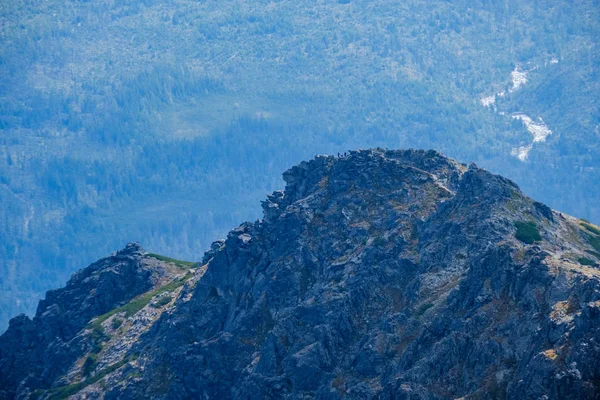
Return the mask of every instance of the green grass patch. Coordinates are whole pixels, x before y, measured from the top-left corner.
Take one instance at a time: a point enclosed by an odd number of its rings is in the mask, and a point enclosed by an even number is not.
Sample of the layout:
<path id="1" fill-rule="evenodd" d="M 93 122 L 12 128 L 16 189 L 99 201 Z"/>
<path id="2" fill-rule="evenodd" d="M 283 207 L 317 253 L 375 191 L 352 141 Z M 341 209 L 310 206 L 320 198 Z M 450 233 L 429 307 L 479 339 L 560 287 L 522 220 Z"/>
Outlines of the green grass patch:
<path id="1" fill-rule="evenodd" d="M 156 308 L 160 308 L 171 302 L 172 298 L 171 296 L 167 295 L 160 297 L 153 305 L 152 303 L 152 307 Z"/>
<path id="2" fill-rule="evenodd" d="M 587 253 L 592 255 L 595 256 L 595 257 L 600 259 L 600 253 L 590 250 L 585 250 L 586 253 L 587 251 Z"/>
<path id="3" fill-rule="evenodd" d="M 431 303 L 427 303 L 420 306 L 415 313 L 417 317 L 422 315 L 428 310 L 433 307 L 433 304 Z"/>
<path id="4" fill-rule="evenodd" d="M 581 222 L 581 225 L 587 230 L 592 233 L 596 235 L 600 235 L 600 229 L 594 226 L 589 223 L 583 222 Z"/>
<path id="5" fill-rule="evenodd" d="M 375 246 L 379 247 L 383 247 L 385 246 L 387 242 L 386 241 L 383 237 L 378 237 L 374 239 L 373 244 Z"/>
<path id="6" fill-rule="evenodd" d="M 94 376 L 84 381 L 50 390 L 49 393 L 49 400 L 63 400 L 77 393 L 86 387 L 97 382 L 103 378 L 107 375 L 115 371 L 129 362 L 131 358 L 127 357 L 122 360 L 118 362 L 107 367 Z"/>
<path id="7" fill-rule="evenodd" d="M 585 233 L 586 238 L 588 242 L 596 251 L 600 252 L 600 237 L 594 236 L 588 233 Z"/>
<path id="8" fill-rule="evenodd" d="M 196 262 L 186 261 L 176 259 L 157 254 L 153 253 L 148 253 L 147 256 L 150 257 L 154 258 L 161 261 L 174 264 L 180 268 L 186 270 L 198 264 Z"/>
<path id="9" fill-rule="evenodd" d="M 96 326 L 93 326 L 90 335 L 89 335 L 92 340 L 94 345 L 90 352 L 94 354 L 100 353 L 102 350 L 102 342 L 109 338 L 105 333 L 103 328 L 100 324 Z"/>
<path id="10" fill-rule="evenodd" d="M 123 321 L 122 319 L 118 318 L 114 318 L 112 321 L 111 326 L 113 330 L 115 330 L 119 328 L 122 325 Z"/>
<path id="11" fill-rule="evenodd" d="M 184 276 L 176 279 L 165 285 L 143 294 L 135 298 L 128 303 L 120 307 L 114 309 L 98 317 L 92 322 L 90 323 L 89 328 L 95 331 L 99 330 L 99 331 L 103 332 L 102 323 L 115 314 L 124 312 L 126 317 L 132 316 L 147 305 L 153 297 L 159 294 L 174 290 L 182 286 L 191 276 L 190 272 Z"/>
<path id="12" fill-rule="evenodd" d="M 580 257 L 579 256 L 578 261 L 581 265 L 590 266 L 594 265 L 595 263 L 594 261 L 588 258 L 584 257 Z"/>
<path id="13" fill-rule="evenodd" d="M 97 365 L 97 355 L 95 354 L 90 354 L 85 361 L 82 368 L 82 372 L 84 376 L 89 376 L 95 369 Z"/>
<path id="14" fill-rule="evenodd" d="M 531 221 L 525 222 L 516 221 L 514 224 L 517 229 L 515 236 L 517 239 L 527 244 L 531 244 L 542 239 L 536 223 Z"/>

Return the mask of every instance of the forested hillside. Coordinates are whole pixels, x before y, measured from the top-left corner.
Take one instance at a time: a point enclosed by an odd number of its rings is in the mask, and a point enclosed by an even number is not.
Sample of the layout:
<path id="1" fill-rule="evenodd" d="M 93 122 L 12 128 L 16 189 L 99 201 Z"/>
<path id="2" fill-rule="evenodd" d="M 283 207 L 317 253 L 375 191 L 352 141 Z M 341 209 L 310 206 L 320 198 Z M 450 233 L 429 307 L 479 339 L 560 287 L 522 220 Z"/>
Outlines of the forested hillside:
<path id="1" fill-rule="evenodd" d="M 0 3 L 0 328 L 17 312 L 31 312 L 44 291 L 65 281 L 70 273 L 128 241 L 138 240 L 149 250 L 197 261 L 209 243 L 243 220 L 259 217 L 258 201 L 281 184 L 278 172 L 315 154 L 373 146 L 434 148 L 513 178 L 526 193 L 573 215 L 600 222 L 600 155 L 599 66 L 600 8 L 596 1 L 391 1 L 341 0 L 337 1 L 151 0 L 96 1 L 10 0 Z"/>

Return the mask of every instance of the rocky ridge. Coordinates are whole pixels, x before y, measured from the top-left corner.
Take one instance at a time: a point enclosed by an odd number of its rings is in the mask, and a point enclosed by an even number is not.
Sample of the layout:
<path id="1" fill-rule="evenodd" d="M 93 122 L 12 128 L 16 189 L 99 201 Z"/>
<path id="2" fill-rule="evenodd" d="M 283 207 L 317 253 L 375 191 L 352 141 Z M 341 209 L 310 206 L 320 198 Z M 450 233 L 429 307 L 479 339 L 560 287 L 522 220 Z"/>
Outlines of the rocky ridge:
<path id="1" fill-rule="evenodd" d="M 468 167 L 433 151 L 394 151 L 375 149 L 350 152 L 346 158 L 321 156 L 285 171 L 286 190 L 273 193 L 263 203 L 264 219 L 232 229 L 225 240 L 215 242 L 197 266 L 174 273 L 174 264 L 153 258 L 134 245 L 77 273 L 63 290 L 48 293 L 33 321 L 18 316 L 0 339 L 1 396 L 5 398 L 225 398 L 248 399 L 277 398 L 363 399 L 536 398 L 600 398 L 600 228 L 560 213 L 525 196 L 513 182 L 472 165 Z M 37 354 L 54 354 L 52 364 Z M 85 280 L 95 271 L 102 271 L 95 280 Z M 29 351 L 33 338 L 45 337 Z"/>
<path id="2" fill-rule="evenodd" d="M 45 300 L 40 301 L 35 317 L 31 319 L 22 315 L 11 320 L 9 328 L 0 338 L 0 398 L 36 398 L 50 387 L 65 387 L 71 383 L 80 381 L 107 367 L 126 360 L 126 353 L 138 337 L 160 314 L 165 307 L 151 307 L 154 299 L 158 301 L 173 292 L 190 277 L 189 264 L 147 253 L 136 243 L 131 243 L 121 250 L 75 273 L 63 288 L 47 292 Z"/>

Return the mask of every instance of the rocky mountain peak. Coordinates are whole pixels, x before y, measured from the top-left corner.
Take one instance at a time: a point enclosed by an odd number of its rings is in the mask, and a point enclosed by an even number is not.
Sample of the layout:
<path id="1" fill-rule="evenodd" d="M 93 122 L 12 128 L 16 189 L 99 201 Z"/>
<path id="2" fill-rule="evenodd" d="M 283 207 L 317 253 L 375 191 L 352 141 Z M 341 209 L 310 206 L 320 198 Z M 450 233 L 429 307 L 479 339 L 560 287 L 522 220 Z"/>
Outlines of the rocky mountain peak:
<path id="1" fill-rule="evenodd" d="M 67 394 L 79 398 L 358 398 L 594 398 L 598 396 L 600 341 L 600 227 L 555 211 L 525 196 L 513 182 L 472 165 L 468 167 L 433 151 L 354 150 L 342 157 L 320 156 L 285 171 L 286 189 L 272 193 L 263 204 L 264 220 L 242 224 L 206 252 L 201 265 L 195 265 L 163 287 L 156 283 L 141 298 L 149 298 L 144 307 L 132 309 L 126 299 L 114 300 L 114 311 L 88 311 L 102 302 L 96 293 L 112 274 L 135 270 L 142 282 L 162 282 L 156 270 L 169 277 L 170 259 L 145 253 L 135 244 L 75 275 L 68 285 L 39 305 L 42 309 L 59 308 L 63 298 L 81 298 L 80 329 L 75 338 L 89 338 L 85 326 L 103 326 L 102 346 L 93 354 L 83 339 L 60 346 L 44 343 L 39 350 L 50 348 L 62 358 L 54 376 L 34 369 L 35 381 L 15 373 L 3 384 L 25 397 L 36 388 L 38 395 L 51 398 Z M 27 330 L 23 318 L 15 320 L 1 341 L 0 368 L 26 356 L 11 349 L 23 349 L 28 334 L 52 329 L 45 310 Z M 90 372 L 83 367 L 92 356 L 100 360 Z M 114 328 L 112 320 L 129 315 L 123 327 Z M 79 350 L 67 358 L 63 355 L 75 347 Z"/>
<path id="2" fill-rule="evenodd" d="M 141 246 L 138 242 L 132 242 L 127 244 L 126 244 L 125 248 L 121 249 L 122 250 L 117 251 L 115 255 L 128 256 L 139 256 L 143 255 L 147 253 Z"/>
<path id="3" fill-rule="evenodd" d="M 390 191 L 399 190 L 408 179 L 414 179 L 413 185 L 418 185 L 430 180 L 449 191 L 454 190 L 465 168 L 460 164 L 447 158 L 435 151 L 370 149 L 351 151 L 341 157 L 327 156 L 318 156 L 311 160 L 302 162 L 282 174 L 286 184 L 285 191 L 276 191 L 262 203 L 266 221 L 281 214 L 290 204 L 302 199 L 309 200 L 324 192 L 334 196 L 345 192 L 359 190 L 377 190 Z"/>

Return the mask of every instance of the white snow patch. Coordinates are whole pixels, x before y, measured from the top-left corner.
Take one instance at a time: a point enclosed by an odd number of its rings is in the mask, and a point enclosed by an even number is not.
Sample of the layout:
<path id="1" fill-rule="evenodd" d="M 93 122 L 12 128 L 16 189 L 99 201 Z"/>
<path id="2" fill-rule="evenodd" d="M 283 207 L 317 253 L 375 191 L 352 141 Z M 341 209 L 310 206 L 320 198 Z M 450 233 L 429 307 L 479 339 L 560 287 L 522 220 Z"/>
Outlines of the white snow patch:
<path id="1" fill-rule="evenodd" d="M 519 89 L 526 83 L 527 83 L 527 76 L 528 72 L 524 71 L 519 71 L 518 67 L 515 67 L 515 70 L 511 72 L 511 77 L 512 85 L 513 85 L 511 89 L 509 89 L 509 92 L 513 92 Z"/>
<path id="2" fill-rule="evenodd" d="M 523 122 L 527 129 L 533 136 L 533 142 L 542 142 L 546 140 L 547 136 L 551 135 L 552 131 L 548 128 L 544 122 L 541 117 L 538 117 L 538 121 L 534 121 L 528 116 L 524 114 L 513 114 L 512 117 L 514 119 L 519 119 Z"/>
<path id="3" fill-rule="evenodd" d="M 511 151 L 511 155 L 516 156 L 519 160 L 524 161 L 526 161 L 529 153 L 532 148 L 532 145 L 530 144 L 531 145 L 514 148 Z"/>
<path id="4" fill-rule="evenodd" d="M 495 103 L 495 95 L 491 95 L 491 96 L 484 97 L 480 99 L 481 104 L 485 107 L 489 107 Z"/>
<path id="5" fill-rule="evenodd" d="M 511 150 L 511 154 L 522 161 L 526 161 L 534 143 L 540 142 L 544 142 L 548 136 L 553 133 L 539 116 L 535 121 L 527 115 L 520 113 L 511 114 L 511 118 L 521 120 L 524 125 L 533 138 L 530 144 L 524 146 L 516 147 Z M 531 68 L 531 62 L 527 62 L 527 70 L 522 70 L 517 65 L 510 75 L 512 85 L 508 90 L 508 93 L 515 92 L 528 82 L 528 72 L 538 69 L 538 65 Z M 501 115 L 506 115 L 503 111 L 498 112 L 495 106 L 496 101 L 506 96 L 507 91 L 504 90 L 493 95 L 481 97 L 478 101 L 485 107 L 492 108 Z M 558 58 L 554 57 L 548 63 L 555 64 L 559 62 Z M 548 61 L 544 63 L 547 65 Z"/>
<path id="6" fill-rule="evenodd" d="M 522 121 L 526 128 L 533 137 L 532 143 L 526 146 L 517 147 L 512 149 L 511 155 L 515 156 L 522 161 L 526 161 L 534 143 L 545 141 L 548 136 L 552 134 L 552 132 L 545 124 L 541 117 L 538 117 L 538 121 L 534 121 L 527 115 L 518 113 L 511 116 L 514 119 L 518 119 Z"/>

